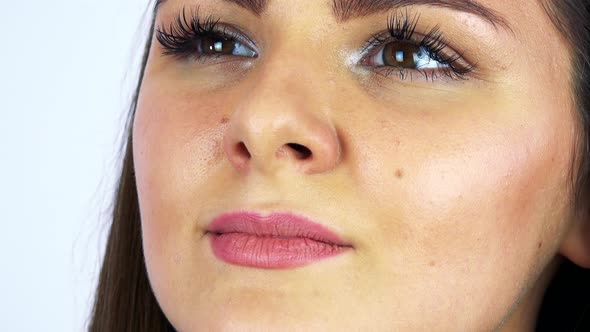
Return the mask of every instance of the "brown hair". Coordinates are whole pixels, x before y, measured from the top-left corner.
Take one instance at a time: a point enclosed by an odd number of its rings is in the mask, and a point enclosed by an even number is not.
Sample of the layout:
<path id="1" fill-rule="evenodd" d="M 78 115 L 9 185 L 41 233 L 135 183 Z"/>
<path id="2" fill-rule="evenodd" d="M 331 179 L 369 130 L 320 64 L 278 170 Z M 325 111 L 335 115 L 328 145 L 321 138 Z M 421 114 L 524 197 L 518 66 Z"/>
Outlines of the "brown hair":
<path id="1" fill-rule="evenodd" d="M 112 221 L 107 240 L 105 253 L 100 273 L 94 301 L 94 305 L 88 331 L 101 332 L 127 331 L 132 332 L 158 332 L 175 331 L 161 310 L 150 286 L 144 261 L 141 233 L 141 226 L 132 152 L 132 124 L 147 62 L 154 29 L 155 13 L 151 24 L 141 64 L 140 76 L 132 99 L 125 129 L 126 137 L 123 148 L 124 152 L 123 162 L 116 193 L 112 215 Z"/>
<path id="2" fill-rule="evenodd" d="M 589 207 L 586 201 L 589 197 L 590 191 L 590 22 L 590 0 L 542 0 L 543 6 L 557 28 L 567 40 L 570 47 L 572 66 L 571 78 L 573 95 L 579 120 L 579 134 L 576 148 L 577 160 L 574 164 L 576 171 L 571 173 L 577 175 L 574 180 L 576 212 L 587 212 Z"/>
<path id="3" fill-rule="evenodd" d="M 154 30 L 155 13 L 153 14 L 147 42 L 145 46 L 140 75 L 130 107 L 125 133 L 126 137 L 123 148 L 124 158 L 118 184 L 106 249 L 100 273 L 88 330 L 92 332 L 120 331 L 135 332 L 162 332 L 174 330 L 159 306 L 149 283 L 143 254 L 140 217 L 132 154 L 132 125 Z M 588 0 L 568 0 L 546 1 L 545 6 L 556 25 L 571 45 L 573 66 L 572 81 L 580 122 L 580 139 L 577 147 L 578 157 L 575 183 L 576 193 L 576 206 L 587 208 L 584 200 L 590 191 L 590 31 L 590 5 Z M 564 283 L 557 277 L 551 288 L 556 284 L 565 284 L 585 272 L 564 266 L 558 275 L 566 274 Z M 559 300 L 546 296 L 544 308 L 551 307 L 547 305 Z M 555 307 L 564 312 L 568 311 L 566 302 Z M 588 305 L 590 298 L 588 294 L 580 305 Z M 547 315 L 542 314 L 543 322 L 548 320 Z M 547 323 L 538 323 L 542 326 Z"/>

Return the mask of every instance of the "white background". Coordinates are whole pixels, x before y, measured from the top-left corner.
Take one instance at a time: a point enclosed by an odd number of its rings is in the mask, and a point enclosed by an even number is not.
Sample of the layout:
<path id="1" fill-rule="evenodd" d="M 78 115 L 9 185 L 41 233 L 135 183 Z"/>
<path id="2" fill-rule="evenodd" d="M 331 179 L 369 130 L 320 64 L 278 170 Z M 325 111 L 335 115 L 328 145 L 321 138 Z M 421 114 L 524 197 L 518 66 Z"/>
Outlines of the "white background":
<path id="1" fill-rule="evenodd" d="M 142 52 L 148 18 L 149 0 L 1 0 L 0 13 L 0 286 L 0 329 L 4 331 L 85 331 L 105 238 L 119 156 L 118 149 L 126 111 L 137 75 L 138 59 Z"/>

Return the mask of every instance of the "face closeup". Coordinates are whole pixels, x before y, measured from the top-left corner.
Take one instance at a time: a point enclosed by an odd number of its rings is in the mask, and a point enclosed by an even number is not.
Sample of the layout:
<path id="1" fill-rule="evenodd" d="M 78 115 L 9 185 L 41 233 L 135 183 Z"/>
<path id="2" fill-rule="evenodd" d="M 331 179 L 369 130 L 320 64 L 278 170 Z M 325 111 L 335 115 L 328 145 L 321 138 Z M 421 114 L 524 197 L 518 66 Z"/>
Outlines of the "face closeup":
<path id="1" fill-rule="evenodd" d="M 277 0 L 260 1 L 168 0 L 158 6 L 153 39 L 134 121 L 133 146 L 145 258 L 150 282 L 162 311 L 178 331 L 249 330 L 488 331 L 527 325 L 544 287 L 545 277 L 571 225 L 571 173 L 577 121 L 569 87 L 570 57 L 568 47 L 538 0 L 425 1 Z M 230 235 L 233 219 L 226 219 L 225 233 L 213 229 L 211 222 L 221 215 L 241 211 L 265 216 L 281 212 L 303 217 L 338 235 L 340 244 L 302 237 L 287 237 L 240 233 L 244 227 Z"/>

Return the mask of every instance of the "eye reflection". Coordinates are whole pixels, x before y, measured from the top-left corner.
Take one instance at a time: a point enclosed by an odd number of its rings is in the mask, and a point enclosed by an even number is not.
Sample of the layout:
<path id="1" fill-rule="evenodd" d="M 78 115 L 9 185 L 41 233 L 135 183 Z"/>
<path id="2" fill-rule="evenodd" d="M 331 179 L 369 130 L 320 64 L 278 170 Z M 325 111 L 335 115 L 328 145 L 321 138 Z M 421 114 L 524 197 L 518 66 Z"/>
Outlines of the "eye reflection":
<path id="1" fill-rule="evenodd" d="M 202 39 L 200 44 L 199 51 L 206 54 L 223 54 L 228 55 L 233 53 L 235 47 L 233 41 L 224 40 L 220 40 L 212 38 L 207 37 Z"/>
<path id="2" fill-rule="evenodd" d="M 196 51 L 204 55 L 230 55 L 248 57 L 254 57 L 257 55 L 254 51 L 237 41 L 214 36 L 203 36 L 200 40 Z"/>

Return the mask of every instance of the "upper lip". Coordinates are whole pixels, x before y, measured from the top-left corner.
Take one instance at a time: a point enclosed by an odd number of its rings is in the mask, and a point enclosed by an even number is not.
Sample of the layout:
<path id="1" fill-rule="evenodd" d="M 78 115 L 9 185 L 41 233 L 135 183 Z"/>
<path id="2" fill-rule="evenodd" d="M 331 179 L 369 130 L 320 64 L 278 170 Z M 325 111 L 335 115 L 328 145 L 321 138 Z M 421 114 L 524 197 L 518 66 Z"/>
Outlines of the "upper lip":
<path id="1" fill-rule="evenodd" d="M 224 213 L 214 218 L 209 224 L 206 232 L 215 234 L 232 233 L 241 233 L 250 234 L 258 236 L 292 238 L 308 238 L 317 241 L 344 247 L 352 247 L 350 244 L 345 242 L 339 235 L 320 224 L 305 217 L 288 212 L 277 212 L 264 216 L 262 214 L 252 211 L 236 211 L 238 212 Z"/>

